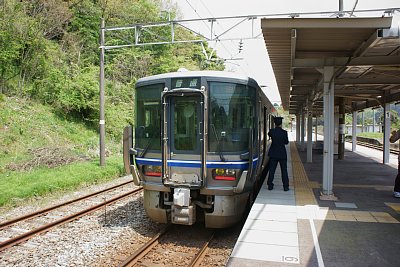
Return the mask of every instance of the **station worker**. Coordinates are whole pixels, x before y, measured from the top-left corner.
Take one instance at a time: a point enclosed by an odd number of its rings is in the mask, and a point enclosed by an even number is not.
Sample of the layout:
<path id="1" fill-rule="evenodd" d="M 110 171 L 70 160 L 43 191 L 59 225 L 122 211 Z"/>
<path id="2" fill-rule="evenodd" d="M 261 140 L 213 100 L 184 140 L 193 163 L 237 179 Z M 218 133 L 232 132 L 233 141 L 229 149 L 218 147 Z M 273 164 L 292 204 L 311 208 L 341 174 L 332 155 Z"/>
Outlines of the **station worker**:
<path id="1" fill-rule="evenodd" d="M 399 152 L 398 159 L 398 173 L 396 177 L 395 183 L 393 196 L 397 198 L 400 198 L 400 154 Z M 390 142 L 393 143 L 400 139 L 400 130 L 396 130 L 398 131 L 392 131 L 392 133 L 390 137 Z"/>
<path id="2" fill-rule="evenodd" d="M 288 132 L 282 129 L 282 117 L 274 117 L 275 128 L 272 129 L 268 132 L 268 136 L 272 139 L 272 143 L 268 153 L 269 158 L 269 175 L 267 183 L 268 187 L 268 190 L 272 190 L 274 186 L 273 182 L 274 178 L 275 171 L 278 163 L 279 162 L 281 170 L 282 175 L 282 179 L 284 191 L 289 191 L 289 182 L 287 168 L 287 156 L 285 144 L 286 145 L 289 143 L 288 138 Z"/>

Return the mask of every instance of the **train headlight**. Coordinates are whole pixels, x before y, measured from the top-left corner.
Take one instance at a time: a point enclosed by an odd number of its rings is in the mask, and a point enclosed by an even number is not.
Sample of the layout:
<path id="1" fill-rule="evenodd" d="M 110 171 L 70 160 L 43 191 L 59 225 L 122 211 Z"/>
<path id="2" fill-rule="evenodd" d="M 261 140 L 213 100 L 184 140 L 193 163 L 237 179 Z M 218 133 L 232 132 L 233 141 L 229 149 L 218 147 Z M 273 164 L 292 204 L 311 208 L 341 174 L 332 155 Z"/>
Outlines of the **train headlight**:
<path id="1" fill-rule="evenodd" d="M 236 170 L 232 169 L 223 169 L 217 168 L 219 169 L 215 169 L 212 171 L 213 177 L 216 180 L 221 180 L 232 181 L 236 180 Z"/>
<path id="2" fill-rule="evenodd" d="M 215 174 L 218 175 L 224 175 L 225 174 L 225 170 L 223 169 L 215 169 Z"/>
<path id="3" fill-rule="evenodd" d="M 226 169 L 225 172 L 225 174 L 231 176 L 235 176 L 236 175 L 236 171 L 233 169 Z"/>
<path id="4" fill-rule="evenodd" d="M 154 166 L 150 165 L 147 165 L 143 166 L 144 175 L 148 176 L 161 177 L 161 171 L 162 173 L 161 166 Z"/>

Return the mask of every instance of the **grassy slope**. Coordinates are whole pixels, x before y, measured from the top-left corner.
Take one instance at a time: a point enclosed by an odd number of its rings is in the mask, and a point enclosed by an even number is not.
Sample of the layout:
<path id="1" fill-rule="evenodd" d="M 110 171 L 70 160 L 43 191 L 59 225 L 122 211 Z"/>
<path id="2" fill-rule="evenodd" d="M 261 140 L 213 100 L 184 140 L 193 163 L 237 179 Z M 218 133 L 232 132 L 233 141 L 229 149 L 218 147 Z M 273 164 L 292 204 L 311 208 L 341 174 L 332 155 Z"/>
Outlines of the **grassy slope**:
<path id="1" fill-rule="evenodd" d="M 358 133 L 357 136 L 365 137 L 369 138 L 373 138 L 379 140 L 383 140 L 383 133 L 373 132 L 375 133 L 369 132 L 366 132 L 362 133 Z"/>
<path id="2" fill-rule="evenodd" d="M 107 160 L 107 166 L 102 168 L 98 166 L 98 160 L 96 156 L 98 149 L 98 136 L 96 132 L 80 123 L 69 121 L 53 113 L 50 107 L 30 101 L 14 98 L 4 98 L 0 103 L 0 205 L 13 204 L 18 200 L 36 196 L 41 196 L 57 190 L 70 190 L 84 183 L 93 183 L 113 178 L 122 174 L 122 159 L 118 151 L 118 146 L 108 141 L 111 156 Z M 79 161 L 65 165 L 52 168 L 45 166 L 34 166 L 28 171 L 12 171 L 8 166 L 12 164 L 25 164 L 34 158 L 32 150 L 39 148 L 51 149 L 61 149 L 67 157 L 86 157 L 92 160 Z M 52 155 L 44 155 L 51 159 Z"/>

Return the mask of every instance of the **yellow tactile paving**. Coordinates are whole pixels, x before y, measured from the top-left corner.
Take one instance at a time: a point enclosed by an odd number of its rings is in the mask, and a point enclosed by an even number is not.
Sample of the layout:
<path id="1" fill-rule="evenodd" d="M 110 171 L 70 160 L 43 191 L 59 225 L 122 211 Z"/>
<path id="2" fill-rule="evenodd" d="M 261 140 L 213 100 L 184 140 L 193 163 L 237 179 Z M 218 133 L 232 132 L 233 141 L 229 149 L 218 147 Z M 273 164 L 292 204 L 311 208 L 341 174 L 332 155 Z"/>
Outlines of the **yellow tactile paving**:
<path id="1" fill-rule="evenodd" d="M 376 220 L 381 223 L 399 223 L 396 219 L 390 216 L 391 217 L 375 217 Z"/>
<path id="2" fill-rule="evenodd" d="M 332 210 L 334 215 L 337 216 L 353 216 L 352 212 L 347 210 Z"/>
<path id="3" fill-rule="evenodd" d="M 400 213 L 400 203 L 389 203 L 385 202 L 386 205 L 390 207 L 397 212 Z"/>
<path id="4" fill-rule="evenodd" d="M 355 216 L 365 216 L 363 217 L 368 216 L 372 216 L 372 214 L 367 211 L 351 211 L 351 215 L 352 214 Z"/>
<path id="5" fill-rule="evenodd" d="M 335 183 L 334 186 L 334 187 L 349 188 L 373 188 L 377 190 L 385 191 L 389 191 L 393 190 L 393 186 L 389 186 L 375 185 L 355 184 L 339 184 Z"/>
<path id="6" fill-rule="evenodd" d="M 355 217 L 354 216 L 350 214 L 351 215 L 338 215 L 334 216 L 336 217 L 336 220 L 341 221 L 357 221 Z"/>
<path id="7" fill-rule="evenodd" d="M 333 185 L 334 187 L 347 188 L 372 188 L 381 191 L 393 191 L 393 186 L 372 185 L 358 184 L 340 184 L 334 183 Z M 309 187 L 314 188 L 320 188 L 322 184 L 314 181 L 309 181 Z"/>
<path id="8" fill-rule="evenodd" d="M 391 223 L 400 223 L 394 218 L 389 214 L 385 212 L 377 212 L 359 211 L 337 210 L 331 210 L 333 209 L 325 210 L 321 209 L 318 214 L 316 220 L 326 220 L 347 221 L 368 222 Z"/>
<path id="9" fill-rule="evenodd" d="M 310 181 L 309 180 L 304 168 L 303 164 L 298 153 L 297 148 L 294 142 L 291 142 L 290 146 L 292 166 L 293 176 L 293 183 L 295 190 L 296 206 L 318 205 L 312 190 L 314 188 L 320 188 L 320 184 L 318 182 Z M 361 222 L 390 223 L 400 223 L 388 213 L 384 212 L 355 211 L 353 210 L 336 210 L 320 207 L 315 219 L 320 220 L 329 220 L 342 221 Z M 377 188 L 377 185 L 356 185 L 336 184 L 333 186 L 344 187 L 360 187 Z M 399 213 L 400 211 L 400 203 L 384 203 Z"/>
<path id="10" fill-rule="evenodd" d="M 313 181 L 309 181 L 309 183 L 308 183 L 310 188 L 316 189 L 314 188 L 320 188 L 320 184 L 317 182 Z"/>
<path id="11" fill-rule="evenodd" d="M 362 222 L 377 222 L 377 220 L 372 216 L 359 216 L 356 215 L 353 217 L 357 220 L 355 221 Z"/>
<path id="12" fill-rule="evenodd" d="M 314 184 L 310 184 L 309 180 L 305 171 L 296 147 L 295 143 L 291 142 L 290 146 L 291 154 L 292 167 L 293 177 L 293 183 L 295 188 L 295 192 L 296 202 L 297 206 L 312 205 L 317 205 L 317 202 L 312 191 Z"/>
<path id="13" fill-rule="evenodd" d="M 375 217 L 391 217 L 390 214 L 389 214 L 385 212 L 370 212 L 371 215 Z"/>

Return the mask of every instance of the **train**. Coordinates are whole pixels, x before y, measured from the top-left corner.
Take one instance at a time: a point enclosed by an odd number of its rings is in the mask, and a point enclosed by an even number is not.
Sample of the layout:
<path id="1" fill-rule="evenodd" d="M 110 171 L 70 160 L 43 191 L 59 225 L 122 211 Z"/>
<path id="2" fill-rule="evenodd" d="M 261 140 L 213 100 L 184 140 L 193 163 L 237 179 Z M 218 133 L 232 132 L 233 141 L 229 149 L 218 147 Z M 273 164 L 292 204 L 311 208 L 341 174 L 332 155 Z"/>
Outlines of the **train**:
<path id="1" fill-rule="evenodd" d="M 268 161 L 267 153 L 271 142 L 266 136 L 273 123 L 273 118 L 276 112 L 273 106 L 254 79 L 233 73 L 221 71 L 179 71 L 140 78 L 135 85 L 135 93 L 136 109 L 134 126 L 128 126 L 124 129 L 123 144 L 124 165 L 127 172 L 132 175 L 135 185 L 144 187 L 143 205 L 148 216 L 155 222 L 188 225 L 192 225 L 197 221 L 203 223 L 208 228 L 224 228 L 232 226 L 241 220 L 246 210 L 252 203 L 266 173 Z"/>

